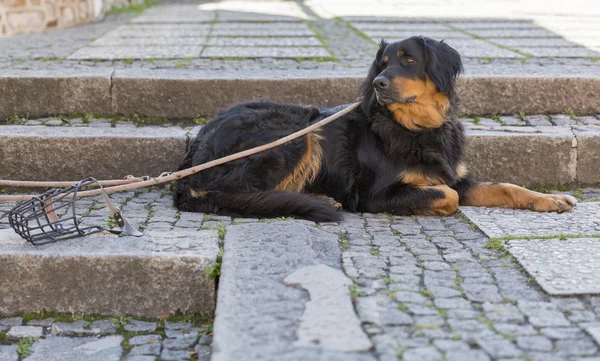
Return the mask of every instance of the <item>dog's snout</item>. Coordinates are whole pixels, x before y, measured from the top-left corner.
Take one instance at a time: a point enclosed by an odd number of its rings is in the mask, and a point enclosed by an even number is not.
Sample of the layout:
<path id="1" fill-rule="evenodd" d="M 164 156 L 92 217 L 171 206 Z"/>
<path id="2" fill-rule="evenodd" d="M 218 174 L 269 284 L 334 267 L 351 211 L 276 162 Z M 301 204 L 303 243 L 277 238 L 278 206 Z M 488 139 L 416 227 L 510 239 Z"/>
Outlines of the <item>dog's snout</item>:
<path id="1" fill-rule="evenodd" d="M 387 77 L 383 76 L 379 76 L 374 79 L 374 86 L 378 89 L 384 89 L 388 87 L 390 83 L 389 79 Z"/>

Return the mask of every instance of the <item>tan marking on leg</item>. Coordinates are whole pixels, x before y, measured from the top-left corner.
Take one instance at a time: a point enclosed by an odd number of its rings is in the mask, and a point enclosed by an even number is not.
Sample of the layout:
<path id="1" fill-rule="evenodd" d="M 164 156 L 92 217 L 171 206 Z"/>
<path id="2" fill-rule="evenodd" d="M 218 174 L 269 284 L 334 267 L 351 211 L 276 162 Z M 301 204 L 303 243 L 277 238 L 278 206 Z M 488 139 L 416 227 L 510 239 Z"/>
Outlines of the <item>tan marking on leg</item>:
<path id="1" fill-rule="evenodd" d="M 435 189 L 444 193 L 444 198 L 433 201 L 432 205 L 430 209 L 418 213 L 425 215 L 447 216 L 454 213 L 458 210 L 459 204 L 459 196 L 457 192 L 446 185 L 439 185 L 431 187 L 425 187 L 425 189 Z"/>
<path id="2" fill-rule="evenodd" d="M 494 184 L 487 184 L 484 183 L 476 185 L 469 189 L 462 204 L 469 206 L 506 207 L 516 209 L 529 209 L 534 211 L 547 212 L 557 212 L 559 213 L 572 210 L 577 203 L 576 198 L 566 195 L 560 195 L 546 194 L 533 191 L 511 184 L 506 183 Z"/>
<path id="3" fill-rule="evenodd" d="M 383 62 L 384 64 L 388 62 L 389 58 L 387 55 L 383 57 Z"/>
<path id="4" fill-rule="evenodd" d="M 193 189 L 190 186 L 189 191 L 189 193 L 191 197 L 195 198 L 204 196 L 209 192 L 205 191 L 197 191 Z"/>
<path id="5" fill-rule="evenodd" d="M 320 170 L 322 161 L 323 152 L 319 142 L 324 138 L 319 134 L 315 132 L 307 134 L 306 151 L 292 172 L 276 186 L 276 189 L 281 190 L 297 192 L 302 192 L 306 184 L 314 181 Z"/>
<path id="6" fill-rule="evenodd" d="M 442 178 L 429 176 L 422 173 L 422 172 L 415 170 L 409 170 L 411 169 L 401 172 L 398 177 L 398 180 L 406 184 L 410 184 L 415 186 L 422 187 L 433 186 L 445 184 L 445 182 Z"/>
<path id="7" fill-rule="evenodd" d="M 458 176 L 459 179 L 464 179 L 468 174 L 468 170 L 464 164 L 460 163 L 457 167 L 456 172 Z"/>

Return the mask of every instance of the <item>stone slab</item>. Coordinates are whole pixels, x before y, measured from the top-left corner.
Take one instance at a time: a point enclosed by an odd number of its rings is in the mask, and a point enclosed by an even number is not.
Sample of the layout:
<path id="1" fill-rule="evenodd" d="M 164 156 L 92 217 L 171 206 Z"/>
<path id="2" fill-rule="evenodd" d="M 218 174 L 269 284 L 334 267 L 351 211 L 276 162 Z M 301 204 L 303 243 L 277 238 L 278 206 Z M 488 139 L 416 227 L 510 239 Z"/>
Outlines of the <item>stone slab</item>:
<path id="1" fill-rule="evenodd" d="M 508 237 L 554 236 L 565 235 L 595 235 L 600 234 L 600 203 L 592 202 L 588 203 L 579 203 L 573 211 L 563 213 L 543 212 L 534 212 L 526 210 L 520 210 L 497 208 L 475 207 L 461 207 L 461 211 L 489 237 L 493 238 Z"/>
<path id="2" fill-rule="evenodd" d="M 529 37 L 533 38 L 550 37 L 560 37 L 561 35 L 557 33 L 541 27 L 530 29 L 472 29 L 468 32 L 476 35 L 480 37 L 489 38 L 522 38 Z"/>
<path id="3" fill-rule="evenodd" d="M 0 118 L 5 119 L 16 114 L 40 117 L 55 114 L 73 114 L 96 113 L 105 114 L 111 112 L 110 91 L 112 69 L 99 69 L 25 70 L 0 70 Z"/>
<path id="4" fill-rule="evenodd" d="M 518 50 L 525 53 L 530 54 L 536 57 L 559 57 L 574 58 L 591 57 L 595 58 L 600 57 L 600 52 L 582 47 L 575 47 L 566 49 L 562 48 L 550 47 L 524 47 L 514 47 Z"/>
<path id="5" fill-rule="evenodd" d="M 239 29 L 234 28 L 230 29 L 215 29 L 209 34 L 214 37 L 224 37 L 222 36 L 231 37 L 249 36 L 258 37 L 291 37 L 314 36 L 315 34 L 314 32 L 308 29 L 283 29 L 275 28 L 267 29 L 269 28 L 261 29 L 263 28 L 253 29 Z"/>
<path id="6" fill-rule="evenodd" d="M 453 21 L 445 23 L 455 28 L 465 30 L 482 29 L 480 30 L 487 29 L 539 29 L 540 25 L 535 24 L 532 20 L 519 21 L 515 20 L 507 21 L 500 21 L 489 20 L 485 21 L 471 21 L 455 22 Z"/>
<path id="7" fill-rule="evenodd" d="M 31 348 L 31 355 L 27 357 L 27 361 L 77 361 L 81 360 L 92 361 L 117 361 L 121 359 L 122 351 L 121 344 L 124 336 L 108 336 L 100 339 L 93 337 L 73 338 L 57 337 L 39 340 L 34 343 Z"/>
<path id="8" fill-rule="evenodd" d="M 600 131 L 597 127 L 589 126 L 576 126 L 572 128 L 577 140 L 578 152 L 577 181 L 583 184 L 597 184 L 600 180 Z"/>
<path id="9" fill-rule="evenodd" d="M 292 220 L 283 222 L 248 224 L 228 226 L 224 244 L 224 255 L 218 293 L 218 302 L 215 316 L 212 361 L 246 360 L 305 360 L 309 359 L 346 360 L 376 360 L 372 353 L 343 352 L 318 348 L 307 348 L 294 346 L 303 313 L 307 310 L 308 295 L 298 288 L 288 287 L 284 284 L 285 277 L 305 266 L 324 264 L 335 269 L 341 269 L 337 236 L 315 228 L 312 222 Z"/>
<path id="10" fill-rule="evenodd" d="M 390 22 L 352 22 L 351 25 L 361 31 L 377 30 L 384 31 L 445 31 L 452 30 L 447 26 L 440 23 L 425 23 L 403 22 L 398 22 L 394 23 Z"/>
<path id="11" fill-rule="evenodd" d="M 582 73 L 570 72 L 570 68 L 564 68 L 555 72 L 550 69 L 545 70 L 554 72 L 551 76 L 534 73 L 542 70 L 540 68 L 516 67 L 505 67 L 500 71 L 513 72 L 512 76 L 508 73 L 498 78 L 492 73 L 484 74 L 483 70 L 487 67 L 481 67 L 470 73 L 470 77 L 462 77 L 459 82 L 459 92 L 462 102 L 462 109 L 468 114 L 516 114 L 523 112 L 530 114 L 548 114 L 564 112 L 565 109 L 578 109 L 576 114 L 596 114 L 595 109 L 600 109 L 600 98 L 595 95 L 600 87 L 600 80 L 597 75 L 588 77 Z M 569 89 L 568 93 L 559 89 Z"/>
<path id="12" fill-rule="evenodd" d="M 207 39 L 204 37 L 121 37 L 107 36 L 98 39 L 90 43 L 88 47 L 103 46 L 113 47 L 120 46 L 132 46 L 136 47 L 157 46 L 177 46 L 202 45 L 207 43 Z"/>
<path id="13" fill-rule="evenodd" d="M 475 179 L 482 181 L 505 182 L 516 183 L 520 185 L 533 185 L 540 184 L 549 185 L 571 183 L 575 181 L 577 168 L 577 150 L 575 146 L 573 133 L 566 127 L 505 127 L 470 127 L 467 131 L 468 143 L 464 159 Z"/>
<path id="14" fill-rule="evenodd" d="M 417 32 L 409 30 L 398 30 L 394 31 L 369 29 L 362 32 L 368 36 L 375 39 L 376 42 L 382 38 L 390 42 L 395 42 L 410 37 L 418 35 L 429 37 L 436 40 L 449 39 L 471 39 L 472 37 L 460 31 L 445 30 L 422 30 Z"/>
<path id="15" fill-rule="evenodd" d="M 596 343 L 600 346 L 600 327 L 588 327 L 586 330 L 594 339 Z"/>
<path id="16" fill-rule="evenodd" d="M 360 84 L 361 78 L 341 78 L 334 72 L 329 72 L 320 77 L 311 76 L 310 70 L 296 73 L 271 71 L 266 74 L 238 73 L 225 75 L 212 72 L 195 72 L 149 71 L 132 69 L 114 71 L 112 92 L 114 111 L 121 114 L 130 114 L 139 113 L 157 116 L 178 118 L 182 117 L 211 116 L 219 109 L 227 107 L 239 102 L 262 99 L 299 104 L 313 104 L 319 106 L 335 106 L 353 101 L 356 97 L 356 90 Z"/>
<path id="17" fill-rule="evenodd" d="M 210 32 L 209 28 L 183 28 L 175 29 L 151 27 L 149 28 L 122 28 L 113 30 L 105 34 L 105 36 L 116 37 L 146 37 L 150 36 L 163 37 L 167 37 L 171 36 L 178 37 L 203 37 L 208 36 Z"/>
<path id="18" fill-rule="evenodd" d="M 544 240 L 511 240 L 507 242 L 507 249 L 547 293 L 555 295 L 600 294 L 600 279 L 598 275 L 600 263 L 596 260 L 600 257 L 600 238 L 570 238 L 565 240 L 554 239 Z"/>
<path id="19" fill-rule="evenodd" d="M 250 37 L 219 37 L 217 38 L 211 38 L 207 41 L 207 45 L 214 46 L 222 46 L 226 47 L 231 46 L 242 46 L 244 47 L 261 46 L 322 46 L 321 42 L 316 37 L 272 37 L 268 38 Z"/>
<path id="20" fill-rule="evenodd" d="M 140 46 L 116 46 L 88 47 L 82 48 L 69 56 L 68 59 L 102 59 L 106 60 L 125 59 L 168 59 L 195 58 L 199 56 L 204 46 L 198 45 L 181 45 L 159 46 Z"/>
<path id="21" fill-rule="evenodd" d="M 346 352 L 364 352 L 372 348 L 373 344 L 361 327 L 361 323 L 355 313 L 351 298 L 349 286 L 354 283 L 341 271 L 322 264 L 300 268 L 284 278 L 284 283 L 289 286 L 297 286 L 308 291 L 310 299 L 302 316 L 300 326 L 297 332 L 299 339 L 293 344 L 298 347 L 330 349 Z"/>
<path id="22" fill-rule="evenodd" d="M 493 43 L 514 48 L 523 47 L 577 47 L 581 46 L 581 44 L 572 40 L 568 40 L 563 38 L 498 38 L 488 40 Z M 570 51 L 567 49 L 560 49 L 567 54 Z"/>
<path id="23" fill-rule="evenodd" d="M 446 42 L 460 53 L 462 57 L 474 57 L 497 58 L 523 58 L 524 56 L 513 51 L 501 48 L 483 40 L 477 39 L 448 39 Z"/>
<path id="24" fill-rule="evenodd" d="M 325 49 L 321 47 L 237 47 L 206 47 L 200 57 L 216 58 L 220 57 L 229 58 L 259 58 L 263 57 L 276 58 L 304 58 L 321 57 L 330 58 L 331 54 Z"/>
<path id="25" fill-rule="evenodd" d="M 23 240 L 17 244 L 0 239 L 0 272 L 5 276 L 0 279 L 0 292 L 5 296 L 0 307 L 0 314 L 12 314 L 26 312 L 39 312 L 45 310 L 59 312 L 82 312 L 86 314 L 129 315 L 144 317 L 157 317 L 164 313 L 187 312 L 211 313 L 215 303 L 214 281 L 207 279 L 203 271 L 215 263 L 219 251 L 217 231 L 187 231 L 153 232 L 147 231 L 143 237 L 120 237 L 103 233 L 39 246 L 34 246 Z M 181 239 L 186 239 L 185 247 L 181 247 Z"/>
<path id="26" fill-rule="evenodd" d="M 81 179 L 91 176 L 97 179 L 119 179 L 128 174 L 157 176 L 163 172 L 176 170 L 185 153 L 187 138 L 187 132 L 177 127 L 162 128 L 156 127 L 142 127 L 130 132 L 124 132 L 116 128 L 90 128 L 11 126 L 1 126 L 0 131 L 0 178 L 6 179 L 53 180 L 66 180 Z M 58 163 L 56 159 L 70 160 Z"/>

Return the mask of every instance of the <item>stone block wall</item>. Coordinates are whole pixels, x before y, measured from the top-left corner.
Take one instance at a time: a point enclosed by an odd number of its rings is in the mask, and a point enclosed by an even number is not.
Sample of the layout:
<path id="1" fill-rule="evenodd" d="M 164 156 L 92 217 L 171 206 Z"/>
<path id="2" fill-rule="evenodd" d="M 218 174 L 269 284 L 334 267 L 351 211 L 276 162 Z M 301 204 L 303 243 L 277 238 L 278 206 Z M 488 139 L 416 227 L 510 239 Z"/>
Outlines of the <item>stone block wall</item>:
<path id="1" fill-rule="evenodd" d="M 84 23 L 101 20 L 109 9 L 126 5 L 141 2 L 140 0 L 0 0 L 0 36 L 4 36 L 28 33 L 41 32 L 47 29 L 58 28 L 62 28 Z"/>

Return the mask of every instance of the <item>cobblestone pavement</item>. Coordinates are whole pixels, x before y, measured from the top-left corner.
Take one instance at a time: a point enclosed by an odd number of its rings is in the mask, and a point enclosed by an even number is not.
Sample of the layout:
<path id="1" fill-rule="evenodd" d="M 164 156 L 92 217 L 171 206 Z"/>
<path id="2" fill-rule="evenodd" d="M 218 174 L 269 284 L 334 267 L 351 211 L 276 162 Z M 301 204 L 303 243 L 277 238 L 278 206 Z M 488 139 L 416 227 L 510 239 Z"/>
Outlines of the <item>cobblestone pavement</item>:
<path id="1" fill-rule="evenodd" d="M 61 116 L 33 119 L 14 117 L 4 120 L 0 120 L 0 124 L 38 126 L 49 126 L 53 127 L 60 126 L 105 128 L 110 127 L 123 129 L 146 126 L 159 126 L 163 127 L 178 126 L 189 129 L 209 121 L 205 118 L 198 118 L 190 120 L 175 121 L 166 119 L 140 116 L 129 117 L 111 116 L 107 117 L 102 115 L 88 114 L 79 116 Z M 525 127 L 555 127 L 590 126 L 600 126 L 600 114 L 593 116 L 581 116 L 574 114 L 555 114 L 547 115 L 543 114 L 531 115 L 522 113 L 509 116 L 474 116 L 462 115 L 459 119 L 467 129 L 486 129 L 492 127 L 510 126 Z"/>
<path id="2" fill-rule="evenodd" d="M 210 347 L 212 338 L 209 325 L 198 322 L 193 323 L 181 321 L 149 320 L 140 320 L 128 317 L 106 317 L 86 316 L 82 314 L 68 315 L 42 313 L 0 318 L 0 361 L 34 360 L 79 361 L 110 361 L 127 360 L 134 361 L 173 360 L 195 360 L 209 361 L 211 352 Z"/>
<path id="3" fill-rule="evenodd" d="M 517 5 L 509 1 L 494 1 L 484 8 L 473 1 L 455 1 L 419 3 L 382 1 L 372 2 L 309 1 L 293 2 L 266 1 L 259 4 L 227 0 L 216 2 L 168 3 L 149 8 L 139 15 L 128 14 L 108 17 L 105 22 L 38 34 L 16 36 L 0 39 L 0 69 L 78 69 L 104 67 L 116 69 L 129 68 L 258 72 L 271 69 L 338 70 L 364 69 L 370 64 L 378 39 L 396 40 L 413 35 L 423 35 L 445 40 L 463 55 L 468 73 L 482 67 L 487 71 L 500 67 L 523 68 L 522 75 L 536 69 L 542 72 L 572 72 L 573 68 L 598 67 L 600 54 L 600 11 L 588 1 L 579 7 L 556 4 L 549 10 L 533 1 Z"/>
<path id="4" fill-rule="evenodd" d="M 110 197 L 123 207 L 124 213 L 136 226 L 146 230 L 165 231 L 184 228 L 216 228 L 225 235 L 225 265 L 245 274 L 244 267 L 257 267 L 247 275 L 249 284 L 262 275 L 266 263 L 275 274 L 292 265 L 301 266 L 295 259 L 294 252 L 304 254 L 300 247 L 303 238 L 312 240 L 316 259 L 341 269 L 353 282 L 350 291 L 357 315 L 374 348 L 367 353 L 347 354 L 344 359 L 421 361 L 426 360 L 547 360 L 596 361 L 599 354 L 600 304 L 599 288 L 588 290 L 593 295 L 564 293 L 557 297 L 544 291 L 539 284 L 553 280 L 541 271 L 551 270 L 553 276 L 570 272 L 580 259 L 591 263 L 578 268 L 593 270 L 594 257 L 581 258 L 581 252 L 595 254 L 596 243 L 590 241 L 585 248 L 570 246 L 575 239 L 562 240 L 558 230 L 551 254 L 544 251 L 547 234 L 537 239 L 515 237 L 511 240 L 489 237 L 477 227 L 483 219 L 470 208 L 450 217 L 400 217 L 381 214 L 346 214 L 343 222 L 316 225 L 307 221 L 239 219 L 228 217 L 177 212 L 170 205 L 170 190 L 155 190 L 115 194 Z M 210 337 L 197 335 L 198 330 L 187 326 L 188 336 L 168 324 L 103 318 L 66 324 L 52 321 L 25 321 L 14 317 L 0 319 L 1 338 L 0 360 L 17 360 L 20 354 L 32 352 L 27 360 L 52 359 L 50 350 L 74 350 L 61 356 L 61 360 L 76 359 L 84 352 L 102 355 L 102 360 L 116 359 L 125 355 L 134 360 L 175 360 L 194 356 L 189 352 L 194 349 L 200 360 L 209 358 Z M 267 288 L 255 289 L 253 294 L 243 287 L 225 287 L 218 296 L 224 310 L 231 306 L 227 291 L 248 310 L 248 314 L 230 314 L 228 319 L 246 323 L 249 335 L 258 332 L 263 340 L 271 341 L 284 336 L 272 333 L 276 327 L 288 327 L 284 340 L 291 336 L 302 308 L 289 304 L 295 312 L 275 315 L 285 309 L 274 292 L 289 292 L 269 281 Z M 81 202 L 85 222 L 110 225 L 99 199 L 87 198 Z M 291 253 L 260 243 L 277 225 L 283 225 L 276 232 L 293 232 L 297 240 L 287 239 L 284 243 Z M 541 223 L 557 215 L 522 211 L 494 210 L 496 222 L 526 216 Z M 528 246 L 529 259 L 536 255 L 550 261 L 557 259 L 556 264 L 532 267 L 514 249 Z M 572 223 L 591 215 L 599 203 L 580 204 L 583 210 L 591 207 L 588 214 L 565 213 L 562 222 Z M 599 196 L 600 190 L 589 188 L 566 191 L 582 200 L 593 200 Z M 246 338 L 233 337 L 233 330 L 217 323 L 215 331 L 233 343 L 243 343 Z M 228 237 L 251 240 L 255 248 L 235 248 L 242 244 Z M 326 248 L 330 238 L 339 245 L 339 252 Z M 276 252 L 272 260 L 263 259 L 262 252 Z M 291 298 L 284 299 L 306 302 L 306 296 L 299 295 Z M 0 211 L 9 209 L 13 203 L 1 203 Z M 40 337 L 31 347 L 25 338 Z M 251 257 L 238 265 L 234 257 Z M 323 357 L 336 355 L 332 350 L 319 354 Z M 341 254 L 341 264 L 336 266 L 333 260 Z M 228 360 L 222 353 L 215 360 Z M 262 305 L 261 297 L 272 300 Z M 577 277 L 571 277 L 571 283 L 577 283 Z"/>

